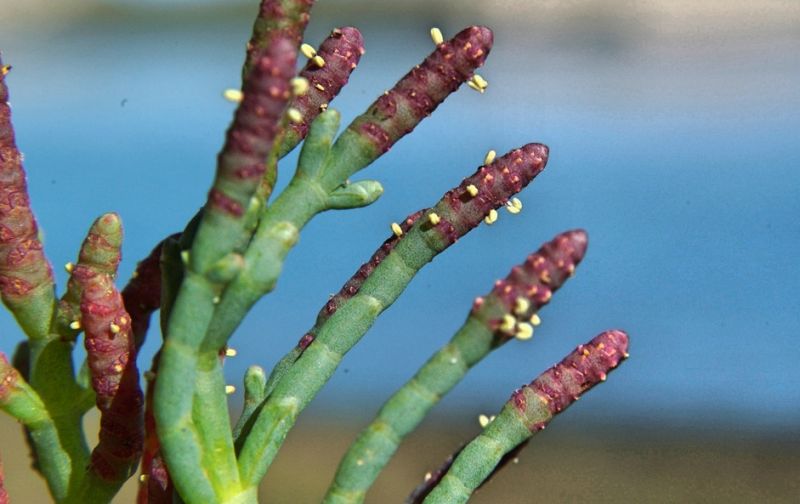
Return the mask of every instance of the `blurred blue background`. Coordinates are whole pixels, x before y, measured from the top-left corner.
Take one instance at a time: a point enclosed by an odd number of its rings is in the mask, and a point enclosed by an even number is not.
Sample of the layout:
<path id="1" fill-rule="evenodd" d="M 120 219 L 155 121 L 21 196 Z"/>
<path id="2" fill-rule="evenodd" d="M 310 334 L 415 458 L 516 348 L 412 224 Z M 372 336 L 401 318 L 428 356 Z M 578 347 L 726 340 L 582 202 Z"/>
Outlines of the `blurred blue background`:
<path id="1" fill-rule="evenodd" d="M 495 30 L 495 46 L 481 74 L 491 83 L 485 96 L 464 88 L 360 177 L 380 179 L 387 192 L 369 209 L 321 215 L 310 224 L 287 262 L 276 292 L 257 305 L 232 342 L 241 355 L 225 364 L 230 383 L 238 384 L 247 364 L 271 365 L 310 327 L 319 308 L 390 233 L 389 223 L 431 203 L 480 164 L 488 148 L 503 152 L 534 140 L 551 146 L 549 168 L 521 196 L 526 208 L 516 217 L 502 211 L 498 224 L 478 228 L 422 271 L 398 302 L 384 314 L 311 407 L 311 412 L 367 420 L 385 398 L 461 325 L 473 299 L 543 242 L 564 229 L 583 227 L 590 233 L 589 251 L 577 274 L 542 312 L 543 323 L 532 342 L 513 342 L 486 359 L 443 403 L 440 415 L 474 415 L 497 409 L 514 389 L 605 328 L 620 327 L 631 333 L 631 359 L 562 420 L 577 425 L 639 426 L 679 431 L 718 430 L 796 434 L 800 415 L 800 370 L 797 364 L 800 329 L 800 271 L 795 262 L 800 239 L 800 4 L 787 2 L 500 1 L 320 1 L 305 39 L 316 45 L 332 27 L 351 24 L 362 29 L 368 53 L 335 104 L 348 122 L 432 49 L 428 28 L 438 26 L 449 36 L 470 23 L 488 24 Z M 58 3 L 0 0 L 0 44 L 5 62 L 15 66 L 9 78 L 18 142 L 24 152 L 33 204 L 61 285 L 66 277 L 60 266 L 73 258 L 90 222 L 103 211 L 118 211 L 126 226 L 122 279 L 162 236 L 180 229 L 202 203 L 213 175 L 215 157 L 234 108 L 220 97 L 224 88 L 235 87 L 256 2 L 162 2 L 78 1 Z M 21 335 L 4 312 L 0 316 L 0 350 L 10 353 Z M 282 162 L 280 181 L 289 180 L 294 156 Z M 141 362 L 145 368 L 155 347 L 149 344 Z"/>

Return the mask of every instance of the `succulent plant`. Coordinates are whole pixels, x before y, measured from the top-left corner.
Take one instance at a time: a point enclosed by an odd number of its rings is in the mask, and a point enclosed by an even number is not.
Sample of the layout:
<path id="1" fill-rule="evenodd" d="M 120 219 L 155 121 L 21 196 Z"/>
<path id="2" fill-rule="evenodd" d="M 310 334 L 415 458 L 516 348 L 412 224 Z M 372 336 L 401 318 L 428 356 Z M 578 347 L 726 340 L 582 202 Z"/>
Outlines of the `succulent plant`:
<path id="1" fill-rule="evenodd" d="M 109 502 L 141 463 L 138 502 L 256 503 L 259 484 L 299 415 L 334 373 L 342 359 L 409 284 L 420 269 L 478 225 L 495 222 L 500 207 L 517 214 L 522 206 L 515 196 L 546 168 L 549 151 L 543 144 L 530 143 L 498 157 L 492 150 L 478 169 L 428 207 L 390 225 L 392 234 L 321 309 L 314 324 L 269 373 L 254 365 L 244 375 L 245 406 L 235 426 L 229 422 L 228 391 L 222 371 L 233 333 L 255 303 L 274 289 L 285 260 L 306 224 L 321 211 L 363 208 L 378 199 L 384 190 L 378 181 L 349 179 L 388 151 L 463 84 L 483 93 L 488 83 L 476 73 L 490 52 L 494 38 L 488 27 L 469 26 L 447 41 L 438 29 L 433 29 L 434 51 L 339 134 L 340 113 L 328 106 L 346 83 L 365 51 L 361 34 L 353 27 L 335 28 L 317 50 L 302 41 L 313 0 L 262 0 L 245 56 L 241 89 L 225 92 L 238 105 L 217 160 L 217 171 L 205 205 L 183 230 L 162 240 L 139 265 L 124 289 L 115 287 L 123 231 L 120 217 L 112 212 L 99 217 L 89 230 L 75 263 L 66 264 L 70 279 L 60 300 L 29 203 L 21 156 L 15 142 L 8 102 L 7 65 L 0 75 L 0 294 L 27 337 L 11 361 L 0 353 L 0 408 L 22 423 L 34 455 L 34 468 L 44 477 L 55 502 Z M 462 328 L 390 398 L 344 456 L 324 502 L 360 503 L 405 436 L 412 432 L 437 402 L 489 353 L 512 339 L 529 340 L 539 322 L 538 312 L 573 274 L 587 249 L 587 234 L 575 229 L 554 237 L 475 301 Z M 515 393 L 495 418 L 483 418 L 484 430 L 411 494 L 409 502 L 462 502 L 553 418 L 627 357 L 628 335 L 614 329 L 601 334 Z M 164 338 L 141 387 L 137 354 L 159 309 Z M 297 168 L 286 189 L 272 198 L 280 159 L 302 142 Z M 101 412 L 99 443 L 90 450 L 83 432 L 82 416 L 94 406 Z M 79 370 L 74 369 L 72 352 L 81 334 L 88 358 Z M 8 502 L 0 465 L 0 503 Z M 309 59 L 299 73 L 295 70 L 300 56 Z"/>

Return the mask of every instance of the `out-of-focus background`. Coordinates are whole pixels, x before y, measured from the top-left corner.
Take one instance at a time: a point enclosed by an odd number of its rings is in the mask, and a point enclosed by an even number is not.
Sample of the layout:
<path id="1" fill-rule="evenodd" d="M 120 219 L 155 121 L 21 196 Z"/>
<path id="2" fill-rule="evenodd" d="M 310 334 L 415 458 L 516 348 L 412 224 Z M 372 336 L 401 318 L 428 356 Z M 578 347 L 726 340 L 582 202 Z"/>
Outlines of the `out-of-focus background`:
<path id="1" fill-rule="evenodd" d="M 229 382 L 238 384 L 247 364 L 271 365 L 310 327 L 319 308 L 389 234 L 389 223 L 431 203 L 480 164 L 488 148 L 503 152 L 534 140 L 549 144 L 552 154 L 547 170 L 522 195 L 524 212 L 476 230 L 420 273 L 403 297 L 382 317 L 305 414 L 265 485 L 266 503 L 314 502 L 321 496 L 345 447 L 381 404 L 463 322 L 473 299 L 543 242 L 564 229 L 583 227 L 590 233 L 589 251 L 577 274 L 542 312 L 543 323 L 532 342 L 513 342 L 489 357 L 445 400 L 379 481 L 369 502 L 397 502 L 453 449 L 478 431 L 476 416 L 497 410 L 514 389 L 605 328 L 622 327 L 631 333 L 631 359 L 536 439 L 519 460 L 475 497 L 475 502 L 795 502 L 800 493 L 800 371 L 797 364 L 800 329 L 800 269 L 796 264 L 800 230 L 800 3 L 789 0 L 610 1 L 492 0 L 408 1 L 319 0 L 306 38 L 315 45 L 335 26 L 354 25 L 363 31 L 368 49 L 350 83 L 334 104 L 349 121 L 433 49 L 427 30 L 437 25 L 449 36 L 468 24 L 487 24 L 495 30 L 495 46 L 481 74 L 491 83 L 485 96 L 464 88 L 360 177 L 380 179 L 387 193 L 369 209 L 322 215 L 314 220 L 289 258 L 277 290 L 255 308 L 232 341 L 241 355 L 225 364 Z M 213 175 L 215 157 L 234 108 L 220 97 L 224 88 L 235 87 L 257 1 L 0 0 L 0 48 L 13 69 L 9 78 L 16 129 L 48 255 L 57 267 L 73 258 L 89 224 L 100 212 L 118 210 L 126 226 L 122 280 L 161 237 L 180 229 L 203 201 Z M 43 502 L 45 486 L 28 475 L 27 453 L 14 422 L 0 418 L 0 446 L 13 502 Z M 10 353 L 21 336 L 9 315 L 0 313 L 0 351 Z M 288 181 L 294 157 L 282 162 L 280 181 Z M 139 362 L 146 368 L 155 345 L 148 345 Z M 66 273 L 56 267 L 61 286 Z"/>

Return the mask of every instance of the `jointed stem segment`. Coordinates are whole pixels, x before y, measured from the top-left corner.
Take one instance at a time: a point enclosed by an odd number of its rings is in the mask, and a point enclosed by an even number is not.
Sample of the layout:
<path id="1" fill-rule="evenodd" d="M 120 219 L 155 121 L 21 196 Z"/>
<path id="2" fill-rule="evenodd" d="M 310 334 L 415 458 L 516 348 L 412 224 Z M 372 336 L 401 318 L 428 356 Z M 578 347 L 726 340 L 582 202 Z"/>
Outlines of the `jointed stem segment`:
<path id="1" fill-rule="evenodd" d="M 502 330 L 500 322 L 507 316 L 527 321 L 549 302 L 551 293 L 561 287 L 584 256 L 587 241 L 585 232 L 577 230 L 560 234 L 528 257 L 524 263 L 515 267 L 505 279 L 497 281 L 491 293 L 484 298 L 478 298 L 468 318 L 449 343 L 432 356 L 416 375 L 386 402 L 373 422 L 361 432 L 340 463 L 335 479 L 324 500 L 327 504 L 350 504 L 363 502 L 367 491 L 396 450 L 403 439 L 416 428 L 431 408 L 465 376 L 467 371 L 485 357 L 492 350 L 512 338 L 513 334 Z M 335 296 L 328 304 L 338 302 Z"/>
<path id="2" fill-rule="evenodd" d="M 492 472 L 506 454 L 546 427 L 553 417 L 565 409 L 593 386 L 605 380 L 608 373 L 627 357 L 628 337 L 623 331 L 611 330 L 600 334 L 585 345 L 581 345 L 563 360 L 543 373 L 529 384 L 516 391 L 497 416 L 484 431 L 461 451 L 441 481 L 423 501 L 427 504 L 453 504 L 466 502 L 472 493 Z"/>
<path id="3" fill-rule="evenodd" d="M 546 166 L 547 148 L 540 144 L 529 144 L 508 154 L 481 168 L 458 187 L 448 192 L 434 207 L 442 217 L 434 224 L 426 217 L 432 214 L 426 210 L 401 237 L 393 235 L 373 257 L 369 266 L 357 273 L 352 289 L 345 287 L 342 305 L 336 306 L 329 319 L 324 317 L 310 345 L 302 339 L 301 344 L 307 347 L 277 382 L 255 421 L 241 452 L 239 463 L 244 485 L 253 485 L 257 483 L 270 464 L 297 416 L 330 377 L 347 351 L 359 341 L 381 312 L 391 305 L 402 292 L 419 269 L 481 222 L 487 212 L 504 204 L 508 198 L 526 186 Z M 463 200 L 459 196 L 467 184 L 479 184 L 482 194 Z"/>

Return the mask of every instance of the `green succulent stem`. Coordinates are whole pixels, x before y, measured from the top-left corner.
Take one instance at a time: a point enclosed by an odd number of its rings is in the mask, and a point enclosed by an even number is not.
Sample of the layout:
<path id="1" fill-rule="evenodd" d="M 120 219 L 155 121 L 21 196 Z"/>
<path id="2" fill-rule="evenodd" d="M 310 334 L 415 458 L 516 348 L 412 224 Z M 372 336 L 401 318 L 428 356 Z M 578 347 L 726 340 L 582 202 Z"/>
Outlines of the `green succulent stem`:
<path id="1" fill-rule="evenodd" d="M 543 170 L 547 157 L 547 148 L 539 144 L 530 144 L 513 151 L 485 166 L 445 195 L 430 211 L 419 212 L 406 219 L 400 236 L 395 235 L 384 244 L 340 292 L 334 305 L 326 305 L 310 335 L 301 339 L 299 356 L 278 380 L 257 416 L 241 450 L 239 464 L 243 485 L 255 485 L 267 470 L 297 417 L 332 375 L 343 357 L 362 337 L 381 313 L 397 299 L 420 269 L 459 238 L 478 225 L 491 210 L 505 203 L 510 196 L 518 192 Z M 476 196 L 465 197 L 467 185 L 478 187 Z"/>
<path id="2" fill-rule="evenodd" d="M 37 452 L 37 466 L 46 479 L 51 493 L 57 501 L 63 500 L 69 492 L 74 456 L 63 443 L 60 428 L 50 414 L 40 396 L 24 379 L 21 375 L 8 361 L 5 355 L 0 352 L 0 408 L 21 423 L 29 433 Z"/>
<path id="3" fill-rule="evenodd" d="M 528 321 L 551 299 L 551 295 L 570 277 L 585 254 L 587 238 L 585 232 L 578 230 L 560 234 L 527 258 L 525 262 L 513 268 L 506 278 L 497 282 L 491 293 L 477 299 L 466 321 L 449 342 L 433 355 L 422 368 L 385 403 L 372 423 L 361 432 L 341 461 L 334 480 L 324 499 L 325 504 L 351 504 L 363 502 L 368 490 L 406 436 L 416 428 L 426 415 L 454 386 L 460 382 L 469 370 L 495 349 L 514 338 L 515 327 L 502 327 L 501 321 L 508 318 L 527 328 L 533 327 Z"/>
<path id="4" fill-rule="evenodd" d="M 505 455 L 545 428 L 554 417 L 565 409 L 591 388 L 606 379 L 608 373 L 627 357 L 628 337 L 623 331 L 611 330 L 602 333 L 586 344 L 580 346 L 563 360 L 543 373 L 529 384 L 514 392 L 495 419 L 488 424 L 481 433 L 461 450 L 441 480 L 424 499 L 424 504 L 456 504 L 466 502 L 474 491 L 492 474 Z"/>

